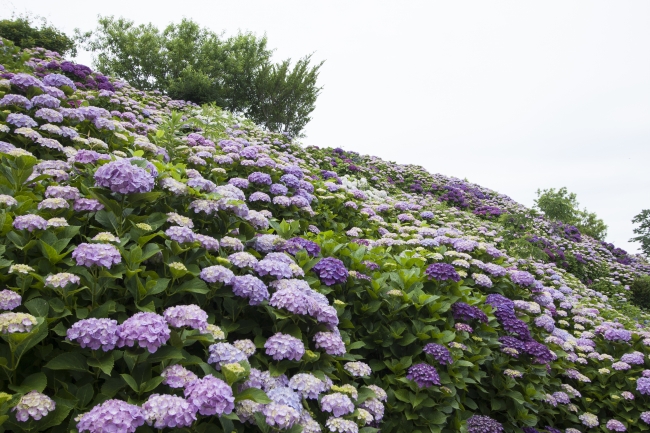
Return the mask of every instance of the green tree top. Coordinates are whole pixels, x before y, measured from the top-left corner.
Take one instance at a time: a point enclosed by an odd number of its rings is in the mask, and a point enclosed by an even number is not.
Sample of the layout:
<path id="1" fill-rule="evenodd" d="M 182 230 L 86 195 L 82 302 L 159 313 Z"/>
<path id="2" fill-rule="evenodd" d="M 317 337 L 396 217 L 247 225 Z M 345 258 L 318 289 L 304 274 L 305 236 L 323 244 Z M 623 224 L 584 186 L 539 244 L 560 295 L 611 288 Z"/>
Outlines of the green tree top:
<path id="1" fill-rule="evenodd" d="M 646 256 L 650 257 L 650 209 L 645 209 L 635 216 L 632 221 L 634 224 L 638 224 L 640 225 L 632 230 L 637 236 L 633 237 L 629 242 L 640 242 L 642 251 Z"/>
<path id="2" fill-rule="evenodd" d="M 580 210 L 576 194 L 568 191 L 565 186 L 557 190 L 553 188 L 541 190 L 537 190 L 537 198 L 535 201 L 535 208 L 539 209 L 550 219 L 575 226 L 583 233 L 599 240 L 604 240 L 607 233 L 607 226 L 602 219 L 598 218 L 596 214 L 592 212 L 588 212 L 587 209 Z"/>
<path id="3" fill-rule="evenodd" d="M 23 15 L 9 19 L 0 20 L 0 36 L 5 38 L 22 48 L 28 48 L 41 47 L 51 51 L 55 51 L 64 56 L 67 55 L 75 56 L 77 52 L 75 41 L 64 33 L 51 25 L 44 18 L 40 18 L 41 23 L 40 27 L 33 25 L 33 20 L 38 19 L 29 15 Z"/>

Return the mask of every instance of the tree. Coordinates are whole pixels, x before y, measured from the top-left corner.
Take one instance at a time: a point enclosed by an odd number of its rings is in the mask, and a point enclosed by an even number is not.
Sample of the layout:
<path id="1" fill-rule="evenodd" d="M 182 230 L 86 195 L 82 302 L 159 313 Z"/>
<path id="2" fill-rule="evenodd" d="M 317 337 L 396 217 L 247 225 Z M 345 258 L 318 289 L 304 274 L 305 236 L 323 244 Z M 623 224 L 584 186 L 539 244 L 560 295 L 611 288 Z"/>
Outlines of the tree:
<path id="1" fill-rule="evenodd" d="M 101 72 L 122 78 L 137 87 L 145 90 L 158 89 L 177 99 L 184 99 L 199 103 L 214 103 L 233 112 L 246 115 L 257 123 L 275 132 L 289 132 L 297 136 L 311 118 L 310 113 L 314 110 L 317 97 L 322 88 L 316 85 L 319 70 L 323 63 L 311 65 L 311 56 L 304 57 L 291 68 L 291 60 L 285 60 L 275 65 L 271 60 L 272 51 L 267 46 L 266 36 L 258 37 L 251 33 L 240 33 L 227 39 L 191 20 L 183 19 L 179 24 L 171 24 L 161 31 L 151 24 L 135 25 L 133 21 L 111 17 L 100 17 L 96 30 L 83 34 L 77 31 L 77 38 L 88 50 L 98 54 L 94 64 Z"/>
<path id="2" fill-rule="evenodd" d="M 74 56 L 77 54 L 75 41 L 64 33 L 49 24 L 44 18 L 40 18 L 41 22 L 40 27 L 33 26 L 32 23 L 35 18 L 29 15 L 23 15 L 16 18 L 0 20 L 0 36 L 5 38 L 22 48 L 28 48 L 41 47 L 51 51 L 55 51 L 62 55 L 70 54 Z"/>
<path id="3" fill-rule="evenodd" d="M 650 257 L 650 209 L 645 209 L 633 218 L 632 222 L 636 224 L 640 224 L 640 226 L 633 229 L 634 234 L 639 235 L 632 238 L 629 242 L 640 242 L 642 251 L 646 256 Z"/>
<path id="4" fill-rule="evenodd" d="M 563 187 L 558 190 L 553 189 L 537 190 L 538 197 L 535 201 L 535 207 L 543 212 L 547 218 L 577 227 L 582 233 L 599 240 L 604 240 L 607 232 L 607 226 L 602 219 L 599 219 L 595 213 L 586 211 L 587 209 L 580 210 L 576 194 L 568 192 L 567 187 Z"/>

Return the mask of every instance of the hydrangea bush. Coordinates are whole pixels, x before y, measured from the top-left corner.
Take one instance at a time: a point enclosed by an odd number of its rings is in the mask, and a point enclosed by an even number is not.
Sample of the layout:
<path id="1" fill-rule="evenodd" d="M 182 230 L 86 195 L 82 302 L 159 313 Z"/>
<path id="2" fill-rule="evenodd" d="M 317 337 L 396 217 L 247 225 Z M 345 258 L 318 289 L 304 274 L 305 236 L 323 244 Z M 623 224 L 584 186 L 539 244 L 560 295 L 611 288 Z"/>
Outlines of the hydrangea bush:
<path id="1" fill-rule="evenodd" d="M 649 315 L 628 302 L 629 283 L 650 270 L 643 259 L 541 218 L 502 194 L 459 180 L 345 151 L 302 146 L 287 135 L 269 133 L 214 106 L 199 107 L 152 92 L 146 93 L 41 49 L 21 51 L 5 40 L 0 45 L 0 304 L 0 429 L 7 431 L 152 431 L 166 429 L 204 433 L 263 431 L 367 433 L 378 432 L 513 432 L 650 431 Z M 541 261 L 514 248 L 506 219 L 523 216 L 532 221 L 522 239 L 545 253 Z"/>

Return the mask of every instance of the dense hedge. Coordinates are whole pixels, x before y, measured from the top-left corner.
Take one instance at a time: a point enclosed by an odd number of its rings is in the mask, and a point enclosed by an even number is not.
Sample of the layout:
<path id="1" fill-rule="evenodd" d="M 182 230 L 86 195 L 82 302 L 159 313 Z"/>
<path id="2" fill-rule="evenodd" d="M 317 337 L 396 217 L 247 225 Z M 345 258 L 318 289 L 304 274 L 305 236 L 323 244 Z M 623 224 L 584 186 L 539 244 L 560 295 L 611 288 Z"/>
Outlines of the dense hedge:
<path id="1" fill-rule="evenodd" d="M 467 182 L 336 149 L 304 148 L 285 135 L 267 134 L 248 121 L 207 105 L 201 108 L 157 94 L 142 92 L 43 50 L 20 51 L 5 41 L 0 48 L 0 173 L 0 279 L 7 288 L 0 292 L 0 373 L 2 424 L 4 431 L 150 431 L 167 428 L 178 431 L 213 432 L 288 430 L 292 432 L 423 432 L 648 431 L 650 383 L 648 314 L 628 302 L 628 285 L 650 270 L 645 260 L 578 233 L 568 232 L 538 216 L 514 235 L 499 221 L 500 215 L 527 215 L 528 210 L 505 196 Z M 545 263 L 508 248 L 515 237 L 548 250 Z"/>

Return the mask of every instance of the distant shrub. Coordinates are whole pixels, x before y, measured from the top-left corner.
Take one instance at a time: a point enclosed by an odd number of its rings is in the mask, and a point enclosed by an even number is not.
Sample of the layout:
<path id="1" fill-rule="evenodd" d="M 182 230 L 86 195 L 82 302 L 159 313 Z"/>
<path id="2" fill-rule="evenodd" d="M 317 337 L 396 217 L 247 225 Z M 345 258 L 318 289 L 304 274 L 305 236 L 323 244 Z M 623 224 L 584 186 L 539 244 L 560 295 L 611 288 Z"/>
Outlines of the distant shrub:
<path id="1" fill-rule="evenodd" d="M 632 293 L 631 299 L 633 303 L 641 308 L 650 309 L 650 276 L 643 276 L 634 280 L 630 287 L 631 295 Z"/>

